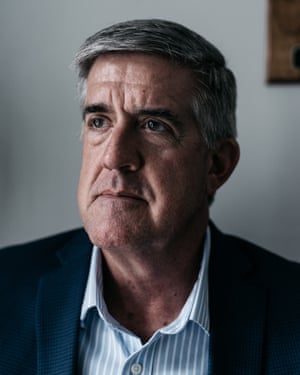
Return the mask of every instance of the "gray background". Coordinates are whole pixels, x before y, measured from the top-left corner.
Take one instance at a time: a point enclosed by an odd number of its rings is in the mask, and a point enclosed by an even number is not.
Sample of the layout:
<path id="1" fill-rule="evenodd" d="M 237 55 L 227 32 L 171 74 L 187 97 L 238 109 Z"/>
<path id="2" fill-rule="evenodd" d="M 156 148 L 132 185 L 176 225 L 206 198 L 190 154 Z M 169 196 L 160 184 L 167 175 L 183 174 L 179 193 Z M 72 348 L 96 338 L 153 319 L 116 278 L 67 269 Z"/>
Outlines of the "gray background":
<path id="1" fill-rule="evenodd" d="M 68 67 L 76 50 L 86 37 L 103 27 L 115 22 L 127 19 L 157 17 L 179 21 L 194 29 L 216 44 L 225 55 L 237 78 L 239 89 L 238 112 L 239 140 L 242 152 L 239 166 L 230 180 L 219 192 L 212 210 L 212 217 L 221 229 L 244 237 L 288 258 L 300 261 L 299 241 L 300 237 L 299 163 L 300 157 L 300 85 L 266 85 L 265 78 L 267 39 L 267 1 L 215 0 L 154 0 L 150 1 L 136 0 L 75 1 L 71 0 L 2 0 L 0 7 L 0 107 L 1 115 L 0 170 L 0 246 L 29 240 L 81 225 L 76 200 L 77 181 L 80 165 L 80 115 L 76 95 L 74 75 Z"/>

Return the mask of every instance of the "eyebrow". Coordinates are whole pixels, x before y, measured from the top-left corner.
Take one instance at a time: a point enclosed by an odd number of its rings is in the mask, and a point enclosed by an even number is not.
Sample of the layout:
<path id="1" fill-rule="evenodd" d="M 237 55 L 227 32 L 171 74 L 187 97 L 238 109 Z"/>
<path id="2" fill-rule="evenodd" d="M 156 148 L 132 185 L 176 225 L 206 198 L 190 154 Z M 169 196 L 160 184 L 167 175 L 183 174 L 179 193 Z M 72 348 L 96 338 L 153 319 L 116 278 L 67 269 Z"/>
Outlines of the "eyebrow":
<path id="1" fill-rule="evenodd" d="M 180 122 L 180 121 L 177 115 L 171 111 L 167 109 L 163 108 L 157 108 L 153 109 L 142 109 L 137 111 L 138 114 L 145 115 L 149 116 L 160 117 L 176 122 Z"/>
<path id="2" fill-rule="evenodd" d="M 87 114 L 96 113 L 108 113 L 109 111 L 109 107 L 105 104 L 100 103 L 98 104 L 92 104 L 85 107 L 84 108 L 82 115 L 82 116 L 84 120 Z"/>

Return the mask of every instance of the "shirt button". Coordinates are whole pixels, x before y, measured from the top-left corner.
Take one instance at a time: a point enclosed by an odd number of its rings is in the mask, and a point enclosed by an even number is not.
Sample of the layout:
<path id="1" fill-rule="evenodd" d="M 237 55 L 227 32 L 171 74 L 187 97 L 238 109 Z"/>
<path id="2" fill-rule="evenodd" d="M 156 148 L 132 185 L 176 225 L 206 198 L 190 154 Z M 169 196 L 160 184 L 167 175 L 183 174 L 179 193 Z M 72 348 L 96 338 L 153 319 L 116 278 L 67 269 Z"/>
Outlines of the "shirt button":
<path id="1" fill-rule="evenodd" d="M 134 375 L 139 375 L 142 371 L 143 368 L 141 364 L 137 363 L 135 365 L 134 363 L 131 367 L 131 373 Z"/>

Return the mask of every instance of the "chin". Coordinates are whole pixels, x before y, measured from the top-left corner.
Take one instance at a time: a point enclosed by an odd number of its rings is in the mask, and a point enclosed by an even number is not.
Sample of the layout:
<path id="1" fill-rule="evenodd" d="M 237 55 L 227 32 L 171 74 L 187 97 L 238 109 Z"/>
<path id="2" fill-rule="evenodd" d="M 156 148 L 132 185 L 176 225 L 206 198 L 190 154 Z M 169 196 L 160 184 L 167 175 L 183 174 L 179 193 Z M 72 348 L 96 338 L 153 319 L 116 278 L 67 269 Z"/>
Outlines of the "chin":
<path id="1" fill-rule="evenodd" d="M 98 224 L 88 225 L 90 224 L 85 225 L 85 229 L 88 234 L 90 239 L 92 243 L 100 248 L 107 250 L 120 249 L 124 249 L 130 246 L 134 242 L 136 237 L 132 231 L 128 230 L 127 226 L 116 225 L 116 223 L 108 223 L 102 222 Z"/>

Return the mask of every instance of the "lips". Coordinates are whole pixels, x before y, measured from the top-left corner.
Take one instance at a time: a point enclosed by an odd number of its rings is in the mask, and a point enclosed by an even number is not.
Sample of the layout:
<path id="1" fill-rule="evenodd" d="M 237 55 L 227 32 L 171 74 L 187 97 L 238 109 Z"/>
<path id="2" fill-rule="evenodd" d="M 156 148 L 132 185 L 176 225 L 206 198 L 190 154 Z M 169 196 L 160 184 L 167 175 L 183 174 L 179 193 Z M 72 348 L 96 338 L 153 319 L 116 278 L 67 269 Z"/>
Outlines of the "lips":
<path id="1" fill-rule="evenodd" d="M 101 197 L 115 199 L 121 199 L 136 200 L 146 202 L 146 200 L 142 197 L 139 195 L 129 191 L 117 191 L 109 190 L 105 190 L 101 192 L 99 196 Z"/>

